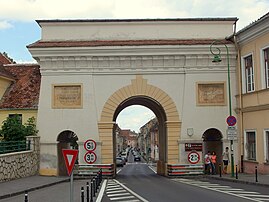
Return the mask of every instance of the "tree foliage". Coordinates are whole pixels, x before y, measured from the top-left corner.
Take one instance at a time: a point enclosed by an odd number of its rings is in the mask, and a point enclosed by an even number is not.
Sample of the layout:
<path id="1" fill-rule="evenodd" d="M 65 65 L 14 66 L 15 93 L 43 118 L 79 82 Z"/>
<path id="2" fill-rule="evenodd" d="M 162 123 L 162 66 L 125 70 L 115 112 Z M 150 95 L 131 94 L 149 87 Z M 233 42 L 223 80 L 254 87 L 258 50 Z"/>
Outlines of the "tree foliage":
<path id="1" fill-rule="evenodd" d="M 36 128 L 35 119 L 34 117 L 29 118 L 26 124 L 23 125 L 21 121 L 21 117 L 18 115 L 14 115 L 16 116 L 9 117 L 4 121 L 3 122 L 2 129 L 1 127 L 0 133 L 2 136 L 4 141 L 18 141 L 25 140 L 25 137 L 31 135 L 37 135 L 38 131 Z"/>

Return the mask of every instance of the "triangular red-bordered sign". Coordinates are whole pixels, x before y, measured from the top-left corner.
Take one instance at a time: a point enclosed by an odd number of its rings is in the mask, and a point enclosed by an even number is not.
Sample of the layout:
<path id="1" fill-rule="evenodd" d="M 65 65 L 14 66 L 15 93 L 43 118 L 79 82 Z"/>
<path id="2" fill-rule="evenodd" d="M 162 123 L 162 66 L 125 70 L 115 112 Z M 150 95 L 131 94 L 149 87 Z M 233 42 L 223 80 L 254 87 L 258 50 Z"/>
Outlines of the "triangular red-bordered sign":
<path id="1" fill-rule="evenodd" d="M 62 151 L 65 162 L 69 177 L 71 175 L 74 165 L 78 155 L 78 150 L 68 149 L 62 149 Z"/>

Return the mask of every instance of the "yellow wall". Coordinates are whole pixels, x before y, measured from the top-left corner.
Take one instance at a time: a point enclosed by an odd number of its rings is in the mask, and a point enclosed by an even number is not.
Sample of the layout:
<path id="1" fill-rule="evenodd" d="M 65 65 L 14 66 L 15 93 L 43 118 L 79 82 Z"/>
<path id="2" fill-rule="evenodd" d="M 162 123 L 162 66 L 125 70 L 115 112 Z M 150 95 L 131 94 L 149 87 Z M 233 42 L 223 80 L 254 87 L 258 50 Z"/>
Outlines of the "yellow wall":
<path id="1" fill-rule="evenodd" d="M 9 86 L 11 83 L 11 81 L 9 80 L 4 79 L 0 77 L 0 100 L 4 94 L 6 90 Z"/>
<path id="2" fill-rule="evenodd" d="M 261 90 L 261 80 L 262 82 L 261 75 L 261 68 L 260 70 L 261 64 L 261 49 L 262 49 L 269 46 L 269 33 L 267 34 L 262 36 L 250 42 L 245 45 L 241 46 L 241 56 L 243 57 L 249 54 L 252 54 L 253 56 L 254 69 L 255 73 L 254 76 L 255 76 L 254 80 L 255 84 L 255 90 Z"/>
<path id="3" fill-rule="evenodd" d="M 22 120 L 23 124 L 26 123 L 29 118 L 34 117 L 36 120 L 37 118 L 37 110 L 32 110 L 28 109 L 30 110 L 0 110 L 0 125 L 2 125 L 2 123 L 9 115 L 10 114 L 22 114 Z"/>
<path id="4" fill-rule="evenodd" d="M 256 161 L 260 164 L 264 164 L 264 129 L 269 129 L 269 89 L 262 89 L 262 82 L 261 71 L 264 71 L 264 68 L 261 63 L 261 59 L 263 58 L 261 50 L 269 46 L 269 33 L 264 35 L 246 43 L 240 46 L 241 58 L 246 56 L 252 54 L 254 67 L 254 75 L 255 91 L 250 93 L 246 93 L 242 95 L 241 104 L 241 110 L 242 114 L 240 117 L 243 122 L 239 122 L 241 138 L 241 147 L 245 149 L 244 134 L 246 130 L 252 130 L 256 131 Z M 240 67 L 240 72 L 242 75 L 242 67 Z M 242 154 L 245 151 L 241 150 Z M 243 84 L 239 82 L 240 85 Z"/>

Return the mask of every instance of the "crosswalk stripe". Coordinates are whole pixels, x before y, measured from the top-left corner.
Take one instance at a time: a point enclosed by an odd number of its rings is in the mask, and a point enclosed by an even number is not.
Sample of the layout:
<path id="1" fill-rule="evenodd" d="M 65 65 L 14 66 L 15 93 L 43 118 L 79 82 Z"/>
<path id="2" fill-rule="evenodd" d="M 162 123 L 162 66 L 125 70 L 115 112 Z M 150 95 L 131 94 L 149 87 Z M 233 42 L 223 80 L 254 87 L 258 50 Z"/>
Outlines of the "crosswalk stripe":
<path id="1" fill-rule="evenodd" d="M 113 201 L 116 200 L 120 200 L 125 199 L 136 198 L 133 196 L 127 196 L 125 197 L 121 197 L 111 198 L 109 199 Z"/>
<path id="2" fill-rule="evenodd" d="M 126 190 L 122 189 L 123 190 L 110 191 L 106 191 L 107 194 L 110 194 L 124 192 L 128 192 Z"/>
<path id="3" fill-rule="evenodd" d="M 207 189 L 224 193 L 232 195 L 238 197 L 243 198 L 254 201 L 269 201 L 269 195 L 260 195 L 260 193 L 256 192 L 248 192 L 242 189 L 233 188 L 229 186 L 222 186 L 218 184 L 211 184 L 208 182 L 200 181 L 185 179 L 172 179 L 175 181 L 203 188 Z"/>
<path id="4" fill-rule="evenodd" d="M 130 195 L 130 193 L 119 193 L 115 194 L 109 194 L 106 196 L 110 197 L 121 196 L 127 195 Z"/>
<path id="5" fill-rule="evenodd" d="M 259 195 L 247 194 L 241 193 L 243 194 L 239 194 L 241 195 L 249 197 L 258 197 L 256 196 L 263 198 L 269 198 L 269 195 Z"/>
<path id="6" fill-rule="evenodd" d="M 107 191 L 120 190 L 123 188 L 119 187 L 117 188 L 108 188 L 106 189 Z"/>

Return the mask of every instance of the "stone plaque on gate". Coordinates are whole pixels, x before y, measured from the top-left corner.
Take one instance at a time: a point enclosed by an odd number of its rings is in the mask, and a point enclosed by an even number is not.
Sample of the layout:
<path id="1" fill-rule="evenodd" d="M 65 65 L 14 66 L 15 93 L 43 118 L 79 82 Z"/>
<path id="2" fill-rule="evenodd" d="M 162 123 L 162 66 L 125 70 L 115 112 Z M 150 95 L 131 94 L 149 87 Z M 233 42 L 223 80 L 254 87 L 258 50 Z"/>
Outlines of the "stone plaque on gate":
<path id="1" fill-rule="evenodd" d="M 53 100 L 52 107 L 55 108 L 61 109 L 68 108 L 82 108 L 82 85 L 80 84 L 68 84 L 64 85 L 53 85 Z"/>

